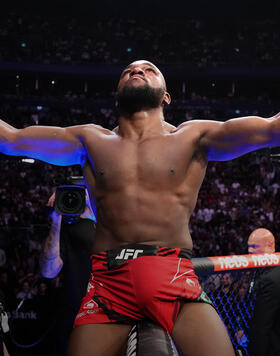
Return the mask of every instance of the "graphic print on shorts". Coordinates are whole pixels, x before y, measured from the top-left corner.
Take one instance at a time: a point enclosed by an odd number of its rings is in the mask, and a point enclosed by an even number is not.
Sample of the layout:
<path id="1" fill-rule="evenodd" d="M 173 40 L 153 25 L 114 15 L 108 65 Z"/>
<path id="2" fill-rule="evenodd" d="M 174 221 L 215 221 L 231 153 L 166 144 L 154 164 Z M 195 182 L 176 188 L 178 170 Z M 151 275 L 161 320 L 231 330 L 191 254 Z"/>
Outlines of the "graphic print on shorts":
<path id="1" fill-rule="evenodd" d="M 177 270 L 173 278 L 170 282 L 171 285 L 175 280 L 176 280 L 181 277 L 187 274 L 193 273 L 193 271 L 194 270 L 190 269 L 182 273 L 180 273 L 180 267 L 181 261 L 182 259 L 180 258 L 178 262 L 177 269 Z M 191 279 L 187 277 L 186 278 L 186 283 L 191 286 L 195 286 L 196 285 L 194 281 Z"/>

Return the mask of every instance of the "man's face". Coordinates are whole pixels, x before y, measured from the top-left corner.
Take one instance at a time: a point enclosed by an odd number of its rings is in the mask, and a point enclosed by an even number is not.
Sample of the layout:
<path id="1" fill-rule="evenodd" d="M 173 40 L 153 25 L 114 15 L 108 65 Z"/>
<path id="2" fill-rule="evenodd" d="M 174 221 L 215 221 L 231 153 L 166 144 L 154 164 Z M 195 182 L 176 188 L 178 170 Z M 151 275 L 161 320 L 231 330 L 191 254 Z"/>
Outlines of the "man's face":
<path id="1" fill-rule="evenodd" d="M 143 60 L 139 60 L 132 63 L 125 68 L 121 75 L 118 86 L 118 90 L 122 89 L 125 86 L 136 87 L 146 85 L 146 84 L 154 88 L 162 88 L 166 90 L 165 80 L 162 74 L 159 70 L 155 65 L 148 61 Z"/>
<path id="2" fill-rule="evenodd" d="M 258 254 L 265 253 L 266 251 L 266 245 L 265 241 L 262 237 L 254 235 L 251 235 L 248 240 L 248 253 L 251 254 Z"/>
<path id="3" fill-rule="evenodd" d="M 170 96 L 166 91 L 166 87 L 164 77 L 157 67 L 150 62 L 141 60 L 132 63 L 122 72 L 118 86 L 116 96 L 116 105 L 121 115 L 129 117 L 136 112 L 154 109 L 161 107 L 163 103 L 170 104 Z"/>
<path id="4" fill-rule="evenodd" d="M 232 284 L 232 279 L 230 274 L 229 273 L 225 273 L 222 277 L 221 281 L 223 286 L 228 286 Z"/>

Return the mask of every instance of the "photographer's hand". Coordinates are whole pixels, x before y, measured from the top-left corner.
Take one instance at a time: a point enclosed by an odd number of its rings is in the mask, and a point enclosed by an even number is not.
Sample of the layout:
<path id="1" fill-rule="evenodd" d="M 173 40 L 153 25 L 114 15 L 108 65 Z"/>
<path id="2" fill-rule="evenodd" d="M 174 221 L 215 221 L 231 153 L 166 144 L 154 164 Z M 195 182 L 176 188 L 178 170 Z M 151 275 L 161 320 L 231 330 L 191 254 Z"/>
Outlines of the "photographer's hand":
<path id="1" fill-rule="evenodd" d="M 55 224 L 60 227 L 62 216 L 55 211 L 54 208 L 55 197 L 55 193 L 53 193 L 49 199 L 47 205 L 50 209 L 49 214 L 49 216 L 52 222 L 52 224 Z"/>
<path id="2" fill-rule="evenodd" d="M 1 323 L 2 331 L 5 333 L 9 332 L 8 316 L 6 312 L 2 312 L 1 315 Z"/>

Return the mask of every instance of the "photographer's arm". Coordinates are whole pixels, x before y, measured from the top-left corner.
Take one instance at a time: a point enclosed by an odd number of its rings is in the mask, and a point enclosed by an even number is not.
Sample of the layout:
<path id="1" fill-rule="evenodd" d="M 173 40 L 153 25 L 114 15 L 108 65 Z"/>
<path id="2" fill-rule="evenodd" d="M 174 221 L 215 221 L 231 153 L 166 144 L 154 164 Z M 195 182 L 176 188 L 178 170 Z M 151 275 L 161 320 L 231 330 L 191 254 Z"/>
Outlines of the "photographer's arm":
<path id="1" fill-rule="evenodd" d="M 41 274 L 46 278 L 55 278 L 61 270 L 63 265 L 63 262 L 60 256 L 60 242 L 59 244 L 60 238 L 61 220 L 62 216 L 54 212 L 52 213 L 57 215 L 57 218 L 53 219 L 49 233 L 46 239 L 42 253 L 40 262 L 41 268 Z"/>
<path id="2" fill-rule="evenodd" d="M 59 127 L 43 126 L 32 126 L 21 129 L 17 129 L 8 124 L 0 119 L 0 152 L 8 155 L 19 156 L 25 156 L 38 159 L 52 164 L 65 166 L 68 165 L 80 164 L 84 161 L 85 151 L 82 142 L 82 136 L 88 125 L 75 126 L 63 128 Z"/>
<path id="3" fill-rule="evenodd" d="M 63 262 L 60 256 L 60 236 L 61 224 L 62 216 L 58 214 L 53 210 L 50 215 L 51 221 L 51 227 L 48 235 L 45 241 L 40 261 L 41 273 L 45 278 L 55 278 L 61 270 L 63 265 Z M 48 202 L 48 206 L 52 207 L 54 203 L 55 195 L 54 193 L 50 198 Z"/>

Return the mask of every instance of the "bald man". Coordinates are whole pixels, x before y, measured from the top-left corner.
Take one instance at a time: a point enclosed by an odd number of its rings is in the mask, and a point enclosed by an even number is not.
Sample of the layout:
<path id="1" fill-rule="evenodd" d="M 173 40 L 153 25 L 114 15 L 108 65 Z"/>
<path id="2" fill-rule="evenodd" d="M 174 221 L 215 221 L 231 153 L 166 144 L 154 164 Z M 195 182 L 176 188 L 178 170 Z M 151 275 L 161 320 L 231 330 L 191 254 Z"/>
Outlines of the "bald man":
<path id="1" fill-rule="evenodd" d="M 111 356 L 120 354 L 132 326 L 137 320 L 150 319 L 164 327 L 172 336 L 176 344 L 183 354 L 190 356 L 234 356 L 234 351 L 224 325 L 200 287 L 190 259 L 193 245 L 189 229 L 189 219 L 195 207 L 199 190 L 205 175 L 208 160 L 230 160 L 257 149 L 280 145 L 280 114 L 267 118 L 252 116 L 228 120 L 224 122 L 201 120 L 188 121 L 175 128 L 170 127 L 164 120 L 164 107 L 172 102 L 163 75 L 155 65 L 146 60 L 138 60 L 128 65 L 122 72 L 117 89 L 116 104 L 120 115 L 118 129 L 114 132 L 92 124 L 64 128 L 54 127 L 32 126 L 19 130 L 0 120 L 0 152 L 10 155 L 30 156 L 57 165 L 81 165 L 91 199 L 97 203 L 97 226 L 92 258 L 93 273 L 88 285 L 88 290 L 76 319 L 75 328 L 70 341 L 68 356 Z"/>
<path id="2" fill-rule="evenodd" d="M 272 233 L 268 229 L 262 228 L 258 228 L 251 233 L 248 239 L 248 253 L 251 254 L 270 253 L 274 253 L 275 251 L 275 239 Z"/>
<path id="3" fill-rule="evenodd" d="M 249 334 L 249 351 L 251 356 L 273 356 L 280 355 L 280 271 L 280 267 L 275 267 L 263 271 L 264 273 L 257 282 L 256 295 L 256 301 L 254 307 L 254 311 L 250 325 Z M 275 252 L 275 239 L 271 231 L 264 228 L 258 228 L 251 233 L 248 240 L 248 253 L 266 253 L 270 254 Z"/>

